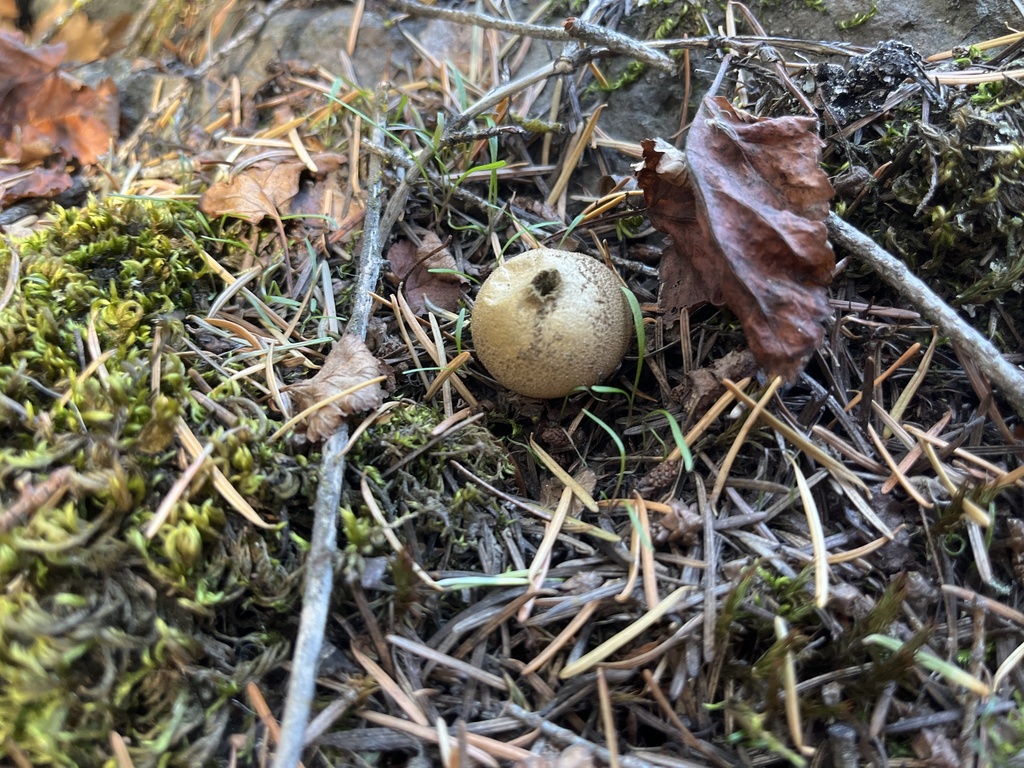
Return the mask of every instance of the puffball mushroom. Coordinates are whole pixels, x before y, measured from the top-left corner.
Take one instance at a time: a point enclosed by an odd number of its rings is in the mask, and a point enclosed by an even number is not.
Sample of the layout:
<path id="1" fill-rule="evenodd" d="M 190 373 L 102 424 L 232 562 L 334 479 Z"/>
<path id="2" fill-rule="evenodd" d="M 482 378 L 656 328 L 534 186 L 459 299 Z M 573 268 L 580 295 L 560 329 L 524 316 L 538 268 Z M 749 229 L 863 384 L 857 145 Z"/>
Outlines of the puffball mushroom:
<path id="1" fill-rule="evenodd" d="M 598 260 L 581 254 L 551 249 L 535 249 L 505 261 L 485 280 L 477 295 L 471 322 L 472 336 L 478 358 L 497 381 L 510 390 L 526 396 L 545 399 L 565 396 L 576 387 L 596 384 L 611 374 L 624 357 L 634 330 L 631 310 L 615 273 Z"/>

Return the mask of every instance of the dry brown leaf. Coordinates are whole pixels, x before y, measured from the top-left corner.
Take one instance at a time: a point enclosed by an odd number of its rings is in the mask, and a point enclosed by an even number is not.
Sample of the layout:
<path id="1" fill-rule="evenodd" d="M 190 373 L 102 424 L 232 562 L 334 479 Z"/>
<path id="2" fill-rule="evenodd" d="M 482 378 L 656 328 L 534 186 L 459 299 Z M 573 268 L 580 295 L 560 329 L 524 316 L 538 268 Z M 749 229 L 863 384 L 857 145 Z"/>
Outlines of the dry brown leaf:
<path id="1" fill-rule="evenodd" d="M 262 161 L 246 168 L 228 181 L 214 183 L 200 198 L 200 209 L 210 217 L 226 215 L 242 219 L 256 225 L 268 216 L 277 217 L 281 211 L 298 193 L 300 176 L 305 167 L 300 160 L 279 162 L 275 161 Z"/>
<path id="2" fill-rule="evenodd" d="M 15 31 L 17 28 L 17 23 L 22 14 L 17 4 L 16 0 L 0 0 L 0 29 Z"/>
<path id="3" fill-rule="evenodd" d="M 0 80 L 0 103 L 6 104 L 9 98 L 21 86 L 35 84 L 56 72 L 64 57 L 64 50 L 62 46 L 40 46 L 36 48 L 26 47 L 24 35 L 19 32 L 2 32 L 0 36 L 0 72 L 3 76 Z"/>
<path id="4" fill-rule="evenodd" d="M 757 372 L 757 366 L 751 351 L 744 349 L 737 349 L 731 351 L 710 365 L 689 372 L 684 375 L 682 382 L 671 390 L 672 401 L 679 404 L 680 409 L 687 415 L 687 425 L 703 415 L 726 390 L 722 383 L 726 378 L 736 382 Z"/>
<path id="5" fill-rule="evenodd" d="M 214 183 L 202 196 L 199 204 L 202 211 L 212 217 L 229 215 L 258 225 L 267 215 L 273 218 L 291 214 L 320 216 L 326 214 L 340 215 L 344 197 L 336 178 L 336 171 L 348 160 L 345 156 L 335 153 L 319 153 L 311 156 L 318 169 L 316 174 L 309 173 L 305 164 L 297 159 L 281 161 L 262 161 L 245 168 L 228 181 Z M 329 191 L 333 202 L 330 211 L 325 210 L 325 197 Z"/>
<path id="6" fill-rule="evenodd" d="M 706 98 L 688 136 L 685 155 L 660 139 L 643 141 L 644 161 L 637 174 L 653 225 L 673 238 L 673 247 L 663 255 L 661 307 L 672 321 L 681 309 L 706 301 L 726 305 L 740 318 L 751 349 L 762 369 L 793 379 L 823 338 L 822 322 L 829 316 L 826 290 L 835 263 L 824 224 L 833 190 L 819 164 L 821 142 L 813 131 L 816 122 L 810 117 L 757 118 L 733 107 L 725 98 Z"/>
<path id="7" fill-rule="evenodd" d="M 342 182 L 347 180 L 338 171 L 347 161 L 347 156 L 329 152 L 322 152 L 310 155 L 318 168 L 317 174 L 304 172 L 300 178 L 298 194 L 286 205 L 287 213 L 298 216 L 309 216 L 302 221 L 307 230 L 317 231 L 328 230 L 331 244 L 343 242 L 360 228 L 365 214 L 364 205 L 358 197 L 346 194 Z M 325 221 L 321 216 L 327 216 L 331 220 Z"/>
<path id="8" fill-rule="evenodd" d="M 118 104 L 116 87 L 109 78 L 90 88 L 58 69 L 66 53 L 63 45 L 41 46 L 32 50 L 27 47 L 21 34 L 0 31 L 0 152 L 24 166 L 59 153 L 67 160 L 76 159 L 84 165 L 92 164 L 105 152 L 115 135 L 118 122 Z"/>
<path id="9" fill-rule="evenodd" d="M 450 251 L 433 232 L 423 234 L 419 247 L 407 240 L 399 240 L 389 249 L 388 259 L 395 273 L 405 283 L 405 295 L 412 309 L 419 314 L 425 314 L 428 308 L 427 301 L 437 307 L 451 311 L 457 309 L 461 293 L 461 286 L 467 282 L 466 278 L 453 272 L 458 268 Z M 430 270 L 451 270 L 438 272 Z"/>
<path id="10" fill-rule="evenodd" d="M 8 172 L 0 171 L 0 205 L 7 205 L 19 200 L 27 198 L 48 198 L 57 196 L 72 186 L 72 179 L 63 166 L 59 168 L 38 167 L 26 172 L 27 176 L 22 177 L 23 172 Z"/>
<path id="11" fill-rule="evenodd" d="M 361 339 L 353 335 L 345 335 L 335 343 L 320 370 L 310 379 L 290 386 L 289 391 L 294 397 L 300 409 L 304 410 L 338 393 L 364 383 L 381 375 L 377 361 Z M 384 398 L 384 392 L 379 383 L 374 382 L 319 409 L 308 418 L 306 431 L 307 439 L 316 442 L 326 440 L 335 432 L 345 418 L 352 413 L 369 411 L 380 406 Z"/>
<path id="12" fill-rule="evenodd" d="M 344 202 L 344 192 L 340 185 L 337 172 L 347 161 L 347 156 L 336 153 L 317 153 L 310 156 L 319 170 L 316 174 L 306 173 L 301 176 L 298 192 L 287 204 L 287 214 L 319 216 L 324 214 L 333 215 L 339 222 Z M 325 198 L 330 193 L 332 210 L 326 211 Z"/>
<path id="13" fill-rule="evenodd" d="M 80 10 L 69 16 L 50 43 L 64 43 L 67 47 L 65 61 L 87 63 L 97 61 L 110 44 L 105 30 L 106 24 L 101 21 L 92 21 L 84 10 Z M 71 10 L 73 4 L 65 0 L 53 4 L 34 21 L 33 28 L 37 35 L 42 30 L 48 30 L 60 18 Z"/>

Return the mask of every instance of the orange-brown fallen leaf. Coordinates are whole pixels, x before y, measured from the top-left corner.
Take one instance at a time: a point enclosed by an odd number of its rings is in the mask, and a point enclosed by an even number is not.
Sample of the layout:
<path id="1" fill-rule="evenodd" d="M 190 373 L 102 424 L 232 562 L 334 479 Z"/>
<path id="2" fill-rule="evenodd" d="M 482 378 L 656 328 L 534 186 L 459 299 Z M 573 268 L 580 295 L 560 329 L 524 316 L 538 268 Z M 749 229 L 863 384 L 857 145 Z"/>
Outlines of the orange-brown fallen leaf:
<path id="1" fill-rule="evenodd" d="M 300 409 L 305 409 L 341 392 L 363 385 L 380 375 L 380 370 L 376 359 L 361 339 L 353 335 L 345 335 L 335 343 L 320 370 L 311 379 L 290 385 L 289 391 L 294 397 Z M 369 411 L 380 406 L 384 398 L 384 392 L 379 382 L 364 386 L 316 410 L 307 420 L 306 433 L 308 439 L 315 442 L 326 440 L 336 431 L 346 417 L 352 413 Z"/>
<path id="2" fill-rule="evenodd" d="M 105 152 L 116 133 L 119 112 L 116 88 L 112 80 L 105 80 L 90 88 L 59 69 L 65 53 L 64 45 L 26 47 L 22 34 L 0 31 L 0 152 L 23 167 L 54 155 L 60 155 L 66 160 L 76 159 L 84 165 L 92 164 Z"/>
<path id="3" fill-rule="evenodd" d="M 16 0 L 0 0 L 0 29 L 11 31 L 16 31 L 18 21 L 22 14 L 19 8 Z"/>
<path id="4" fill-rule="evenodd" d="M 72 179 L 63 166 L 59 168 L 37 167 L 28 171 L 0 171 L 0 205 L 8 205 L 19 200 L 27 198 L 48 198 L 55 197 L 72 186 Z"/>
<path id="5" fill-rule="evenodd" d="M 60 18 L 64 17 L 64 22 L 50 42 L 67 45 L 66 61 L 85 63 L 97 61 L 110 49 L 111 41 L 108 32 L 116 33 L 128 26 L 132 17 L 127 13 L 107 21 L 91 20 L 86 12 L 82 10 L 71 13 L 73 6 L 73 0 L 60 0 L 48 5 L 47 9 L 35 18 L 33 24 L 34 36 L 38 37 L 41 31 L 50 29 Z"/>
<path id="6" fill-rule="evenodd" d="M 660 139 L 643 141 L 644 161 L 637 174 L 653 225 L 673 238 L 673 246 L 663 255 L 661 307 L 672 321 L 681 309 L 708 301 L 729 307 L 741 320 L 749 345 L 759 365 L 772 375 L 781 374 L 793 380 L 823 338 L 822 323 L 829 314 L 826 291 L 835 262 L 825 229 L 832 189 L 819 164 L 821 142 L 813 131 L 816 122 L 810 117 L 757 118 L 736 108 L 722 97 L 706 98 L 688 136 L 685 155 Z"/>

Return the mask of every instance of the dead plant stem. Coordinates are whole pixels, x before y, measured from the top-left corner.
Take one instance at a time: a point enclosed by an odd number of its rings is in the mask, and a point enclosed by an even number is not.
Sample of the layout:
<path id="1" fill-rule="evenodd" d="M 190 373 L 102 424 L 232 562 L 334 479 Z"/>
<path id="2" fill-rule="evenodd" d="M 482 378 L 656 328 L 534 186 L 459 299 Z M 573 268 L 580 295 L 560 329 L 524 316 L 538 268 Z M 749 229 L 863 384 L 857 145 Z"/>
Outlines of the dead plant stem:
<path id="1" fill-rule="evenodd" d="M 654 40 L 644 43 L 652 48 L 669 50 L 682 49 L 720 49 L 733 48 L 746 52 L 759 52 L 763 48 L 778 48 L 797 51 L 810 55 L 821 56 L 857 56 L 868 52 L 870 48 L 857 45 L 811 41 L 790 38 L 755 35 L 711 35 L 713 36 Z"/>
<path id="2" fill-rule="evenodd" d="M 187 77 L 183 79 L 165 96 L 161 100 L 156 108 L 142 119 L 132 133 L 122 144 L 117 153 L 117 167 L 124 165 L 135 150 L 142 138 L 152 127 L 156 120 L 177 102 L 182 106 L 188 106 L 186 94 L 190 92 L 194 84 L 203 82 L 210 72 L 241 46 L 258 35 L 268 20 L 292 2 L 292 0 L 273 0 L 270 4 L 261 9 L 258 4 L 246 14 L 244 26 L 226 43 L 215 48 L 211 56 Z"/>
<path id="3" fill-rule="evenodd" d="M 553 77 L 571 74 L 581 65 L 594 58 L 594 52 L 590 50 L 581 50 L 570 56 L 564 55 L 511 82 L 488 91 L 462 113 L 450 122 L 446 132 L 451 133 L 463 130 L 476 116 L 491 109 L 499 104 L 538 82 Z"/>
<path id="4" fill-rule="evenodd" d="M 383 169 L 380 157 L 372 153 L 369 162 L 368 197 L 364 219 L 364 232 L 356 283 L 354 287 L 354 299 L 346 332 L 365 339 L 373 300 L 372 296 L 380 276 L 383 242 L 390 230 L 382 228 Z M 376 147 L 383 146 L 383 124 L 386 114 L 383 87 L 377 94 L 377 110 L 379 118 L 371 146 Z"/>
<path id="5" fill-rule="evenodd" d="M 910 271 L 905 264 L 880 247 L 864 234 L 831 212 L 826 222 L 831 239 L 875 270 L 883 280 L 903 295 L 921 314 L 935 325 L 941 333 L 963 350 L 1002 392 L 1018 413 L 1024 417 L 1024 372 L 1012 364 L 984 337 L 960 318 L 957 313 Z"/>
<path id="6" fill-rule="evenodd" d="M 671 58 L 643 42 L 579 18 L 567 20 L 563 28 L 512 21 L 478 13 L 427 6 L 412 0 L 387 0 L 391 6 L 410 14 L 506 32 L 531 38 L 565 42 L 575 41 L 599 45 L 613 52 L 633 58 L 670 74 L 675 74 L 678 68 Z M 493 89 L 468 108 L 449 125 L 449 132 L 460 130 L 475 116 L 535 83 L 552 76 L 571 73 L 581 64 L 597 56 L 601 52 L 579 50 L 568 56 L 564 56 L 506 85 Z"/>
<path id="7" fill-rule="evenodd" d="M 314 693 L 318 664 L 333 584 L 333 566 L 336 552 L 338 508 L 340 504 L 344 463 L 343 449 L 348 441 L 348 428 L 344 423 L 325 444 L 321 464 L 321 480 L 314 505 L 314 520 L 309 552 L 305 564 L 306 569 L 299 629 L 294 651 L 278 746 L 274 756 L 273 768 L 294 768 L 299 764 Z"/>
<path id="8" fill-rule="evenodd" d="M 595 757 L 604 764 L 610 764 L 611 755 L 608 749 L 585 739 L 569 730 L 558 726 L 536 713 L 528 711 L 514 704 L 509 704 L 505 707 L 509 713 L 532 728 L 539 728 L 543 734 L 555 742 L 568 747 L 576 745 L 583 746 Z M 624 768 L 655 768 L 655 764 L 630 755 L 618 755 L 618 764 Z M 701 764 L 691 763 L 685 763 L 696 767 Z"/>
<path id="9" fill-rule="evenodd" d="M 695 49 L 736 48 L 745 51 L 755 51 L 766 46 L 798 51 L 819 56 L 854 56 L 868 52 L 870 48 L 847 44 L 822 42 L 760 35 L 712 36 L 643 41 L 636 40 L 620 33 L 602 28 L 585 20 L 573 19 L 573 29 L 507 20 L 484 14 L 425 5 L 414 0 L 388 0 L 389 6 L 411 15 L 447 20 L 455 23 L 478 26 L 536 39 L 566 42 L 570 38 L 601 45 L 615 52 L 636 58 L 665 71 L 676 72 L 676 64 L 658 52 L 663 49 Z M 666 69 L 666 61 L 671 63 L 671 69 Z"/>
<path id="10" fill-rule="evenodd" d="M 337 546 L 337 520 L 343 482 L 344 450 L 348 440 L 348 426 L 344 423 L 325 444 L 321 462 L 320 481 L 314 506 L 314 520 L 306 569 L 302 608 L 281 728 L 281 737 L 273 762 L 273 768 L 294 768 L 299 764 L 314 694 L 320 654 L 333 585 L 333 569 Z M 380 227 L 383 192 L 383 172 L 380 154 L 370 154 L 369 181 L 362 242 L 352 308 L 346 332 L 365 340 L 372 303 L 372 295 L 380 275 L 382 242 L 385 236 Z M 382 125 L 386 112 L 382 107 L 382 93 L 378 93 L 377 105 L 380 119 L 374 132 L 373 143 L 380 146 L 383 142 Z"/>

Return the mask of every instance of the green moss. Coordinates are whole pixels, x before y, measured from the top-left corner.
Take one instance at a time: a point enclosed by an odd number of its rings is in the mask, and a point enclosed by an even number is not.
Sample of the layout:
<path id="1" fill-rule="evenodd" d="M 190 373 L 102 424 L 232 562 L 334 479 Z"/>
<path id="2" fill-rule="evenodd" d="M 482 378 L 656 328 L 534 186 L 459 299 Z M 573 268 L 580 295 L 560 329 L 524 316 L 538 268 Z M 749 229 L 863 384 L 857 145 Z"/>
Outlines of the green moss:
<path id="1" fill-rule="evenodd" d="M 494 501 L 483 497 L 472 482 L 452 471 L 448 462 L 457 461 L 475 476 L 488 483 L 501 485 L 512 474 L 511 463 L 505 450 L 489 431 L 474 423 L 440 435 L 434 433 L 442 418 L 431 408 L 410 403 L 392 410 L 360 438 L 349 455 L 349 470 L 358 477 L 365 474 L 372 493 L 390 521 L 416 520 L 416 530 L 429 536 L 437 535 L 443 544 L 421 563 L 427 570 L 443 567 L 464 552 L 472 553 L 483 532 L 481 526 L 496 527 L 502 518 Z M 353 493 L 346 503 L 359 514 L 342 520 L 349 531 L 345 568 L 349 577 L 356 577 L 363 568 L 362 559 L 381 541 L 379 532 L 363 521 L 368 517 L 362 498 Z M 357 479 L 351 487 L 360 487 Z"/>
<path id="2" fill-rule="evenodd" d="M 802 5 L 811 10 L 822 14 L 827 13 L 827 8 L 825 0 L 790 0 L 789 6 L 795 9 Z M 776 8 L 783 5 L 784 0 L 758 0 L 758 6 L 762 8 Z"/>
<path id="3" fill-rule="evenodd" d="M 885 173 L 848 220 L 880 237 L 891 250 L 901 256 L 915 272 L 933 284 L 945 300 L 973 315 L 978 307 L 1000 301 L 1004 317 L 1017 318 L 1024 312 L 1024 258 L 1018 245 L 1024 218 L 1024 138 L 1015 119 L 1024 91 L 1019 85 L 1007 82 L 986 84 L 953 94 L 945 110 L 933 109 L 927 123 L 922 123 L 918 108 L 900 108 L 887 121 L 883 135 L 856 148 L 867 168 L 885 168 Z M 1004 341 L 1008 351 L 1016 347 L 1015 339 Z"/>
<path id="4" fill-rule="evenodd" d="M 639 38 L 646 39 L 662 40 L 685 34 L 696 34 L 701 28 L 701 15 L 704 11 L 703 4 L 676 0 L 654 0 L 637 9 L 629 21 L 630 27 L 626 30 Z M 618 74 L 604 86 L 593 84 L 587 90 L 594 91 L 611 92 L 630 85 L 640 79 L 648 69 L 647 65 L 638 61 L 630 61 L 620 68 Z M 676 51 L 672 55 L 681 57 L 681 52 Z"/>
<path id="5" fill-rule="evenodd" d="M 295 480 L 301 459 L 267 446 L 268 422 L 243 409 L 231 429 L 216 425 L 192 395 L 188 368 L 196 363 L 183 321 L 189 312 L 200 313 L 218 287 L 208 276 L 202 242 L 212 233 L 191 205 L 157 200 L 112 199 L 76 209 L 56 209 L 51 225 L 22 241 L 0 246 L 0 276 L 15 268 L 16 291 L 0 312 L 0 510 L 14 510 L 0 528 L 0 745 L 15 745 L 33 765 L 104 765 L 112 731 L 125 738 L 135 766 L 205 764 L 238 710 L 224 705 L 251 679 L 272 668 L 287 646 L 263 630 L 271 611 L 291 609 L 298 586 L 271 551 L 281 552 L 280 534 L 239 525 L 237 516 L 210 487 L 185 489 L 151 539 L 143 532 L 183 469 L 173 442 L 180 422 L 211 446 L 210 458 L 254 505 L 282 509 L 288 499 L 310 491 L 312 479 Z M 253 644 L 245 659 L 236 656 L 231 638 Z"/>
<path id="6" fill-rule="evenodd" d="M 835 21 L 836 28 L 842 30 L 850 30 L 865 24 L 877 14 L 878 8 L 877 2 L 873 0 L 870 9 L 864 12 L 858 13 L 846 19 Z"/>

